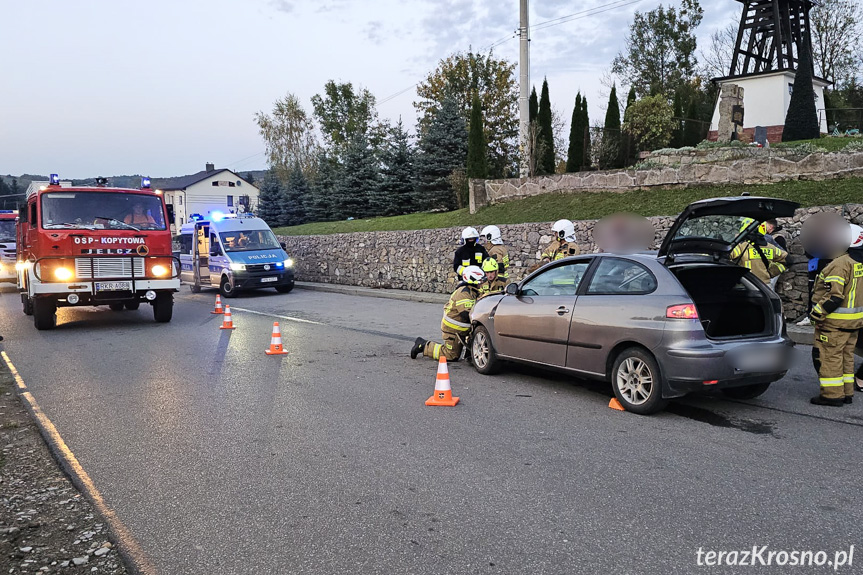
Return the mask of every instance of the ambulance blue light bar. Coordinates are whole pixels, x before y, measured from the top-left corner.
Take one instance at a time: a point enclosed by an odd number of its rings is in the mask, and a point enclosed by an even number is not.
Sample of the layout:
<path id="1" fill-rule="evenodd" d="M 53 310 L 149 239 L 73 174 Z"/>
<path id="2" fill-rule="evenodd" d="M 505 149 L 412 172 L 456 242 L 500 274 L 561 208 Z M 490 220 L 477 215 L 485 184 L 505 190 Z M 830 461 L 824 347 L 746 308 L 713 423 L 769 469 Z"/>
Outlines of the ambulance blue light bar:
<path id="1" fill-rule="evenodd" d="M 13 210 L 0 210 L 0 214 L 11 214 L 16 212 Z"/>
<path id="2" fill-rule="evenodd" d="M 59 185 L 60 183 L 60 179 L 59 174 L 50 174 L 50 185 Z"/>
<path id="3" fill-rule="evenodd" d="M 142 189 L 149 189 L 151 186 L 151 179 L 148 177 L 142 177 L 142 181 L 141 186 Z"/>

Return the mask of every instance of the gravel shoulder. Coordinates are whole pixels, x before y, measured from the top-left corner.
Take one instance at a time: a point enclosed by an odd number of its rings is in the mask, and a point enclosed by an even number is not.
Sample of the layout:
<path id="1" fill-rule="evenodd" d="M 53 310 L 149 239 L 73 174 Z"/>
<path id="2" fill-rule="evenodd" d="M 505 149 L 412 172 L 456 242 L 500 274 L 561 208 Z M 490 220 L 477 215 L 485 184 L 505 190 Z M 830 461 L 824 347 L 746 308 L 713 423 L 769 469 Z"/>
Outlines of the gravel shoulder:
<path id="1" fill-rule="evenodd" d="M 0 574 L 80 573 L 127 574 L 107 524 L 59 467 L 43 439 L 36 424 L 18 396 L 14 380 L 5 362 L 0 359 Z"/>

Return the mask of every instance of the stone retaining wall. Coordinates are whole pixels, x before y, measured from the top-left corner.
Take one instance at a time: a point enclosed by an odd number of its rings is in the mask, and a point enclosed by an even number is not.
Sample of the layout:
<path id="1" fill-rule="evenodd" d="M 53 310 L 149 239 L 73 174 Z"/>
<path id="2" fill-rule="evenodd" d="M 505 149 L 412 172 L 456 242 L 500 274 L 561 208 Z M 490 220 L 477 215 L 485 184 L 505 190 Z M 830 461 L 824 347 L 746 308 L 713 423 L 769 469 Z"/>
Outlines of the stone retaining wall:
<path id="1" fill-rule="evenodd" d="M 452 269 L 452 261 L 462 227 L 430 230 L 374 232 L 317 236 L 281 236 L 295 262 L 297 280 L 381 288 L 388 288 L 427 292 L 448 293 L 454 285 L 456 277 Z M 520 280 L 531 266 L 538 262 L 543 248 L 552 240 L 550 223 L 529 223 L 514 225 L 501 225 L 502 235 L 511 255 L 510 280 Z M 805 312 L 807 297 L 807 281 L 806 266 L 802 265 L 793 268 L 781 276 L 777 289 L 784 301 L 786 316 L 794 320 Z M 863 204 L 800 209 L 794 217 L 782 222 L 792 253 L 802 255 L 803 251 L 798 238 L 803 220 L 810 214 L 822 211 L 840 211 L 853 222 L 863 225 Z M 592 230 L 596 220 L 575 222 L 581 253 L 591 253 L 598 251 L 592 239 Z M 675 217 L 649 217 L 656 230 L 653 249 L 657 249 Z"/>
<path id="2" fill-rule="evenodd" d="M 649 169 L 571 173 L 537 177 L 497 180 L 471 180 L 470 185 L 470 213 L 484 206 L 526 197 L 552 193 L 563 193 L 625 191 L 655 187 L 683 188 L 700 185 L 755 184 L 803 179 L 818 180 L 846 177 L 863 176 L 863 151 L 801 153 L 799 149 L 731 147 L 701 150 L 692 148 L 653 154 L 648 160 L 657 166 Z"/>

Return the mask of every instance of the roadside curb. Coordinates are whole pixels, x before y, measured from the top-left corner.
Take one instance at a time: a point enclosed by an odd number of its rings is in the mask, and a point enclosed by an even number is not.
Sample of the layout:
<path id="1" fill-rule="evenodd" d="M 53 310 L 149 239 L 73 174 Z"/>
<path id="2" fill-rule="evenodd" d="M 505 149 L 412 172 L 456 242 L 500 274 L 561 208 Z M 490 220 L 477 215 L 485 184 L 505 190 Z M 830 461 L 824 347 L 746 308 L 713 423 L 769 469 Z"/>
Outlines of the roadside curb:
<path id="1" fill-rule="evenodd" d="M 803 326 L 787 325 L 787 331 L 789 336 L 796 344 L 813 346 L 814 340 L 814 328 L 810 326 Z"/>
<path id="2" fill-rule="evenodd" d="M 370 288 L 337 284 L 329 284 L 306 282 L 295 282 L 295 288 L 301 289 L 357 296 L 382 298 L 425 303 L 445 304 L 449 300 L 449 296 L 445 294 L 441 294 L 424 292 L 414 292 L 403 290 L 384 289 Z"/>

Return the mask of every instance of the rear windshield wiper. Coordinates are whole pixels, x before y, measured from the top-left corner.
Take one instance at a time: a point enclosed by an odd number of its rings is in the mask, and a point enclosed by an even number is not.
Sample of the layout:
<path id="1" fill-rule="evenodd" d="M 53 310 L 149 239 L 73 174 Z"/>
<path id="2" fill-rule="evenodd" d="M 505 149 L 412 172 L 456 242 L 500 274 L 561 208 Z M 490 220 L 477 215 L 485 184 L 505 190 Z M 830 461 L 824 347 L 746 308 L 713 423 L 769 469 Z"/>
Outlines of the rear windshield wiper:
<path id="1" fill-rule="evenodd" d="M 125 228 L 140 232 L 141 229 L 117 219 L 111 217 L 97 216 L 96 219 L 101 219 L 106 220 L 112 223 L 120 224 L 120 225 L 125 227 Z"/>

